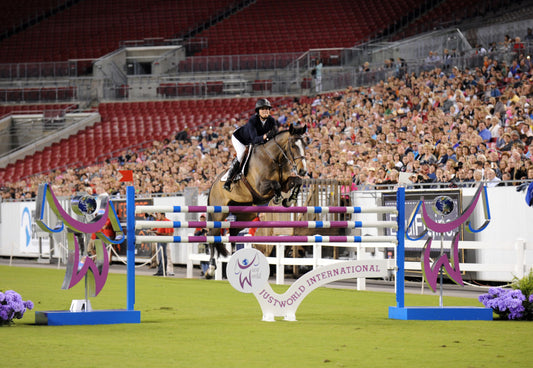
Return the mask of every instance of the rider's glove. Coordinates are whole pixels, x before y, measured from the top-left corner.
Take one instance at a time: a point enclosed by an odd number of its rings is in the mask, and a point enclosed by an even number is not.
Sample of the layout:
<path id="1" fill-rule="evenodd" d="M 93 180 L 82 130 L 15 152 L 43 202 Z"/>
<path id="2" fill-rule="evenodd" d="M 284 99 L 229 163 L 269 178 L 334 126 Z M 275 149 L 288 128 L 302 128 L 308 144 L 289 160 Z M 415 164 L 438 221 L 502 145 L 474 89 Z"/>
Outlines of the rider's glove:
<path id="1" fill-rule="evenodd" d="M 267 135 L 266 139 L 269 140 L 273 138 L 276 134 L 277 133 L 275 129 L 270 130 L 267 134 Z"/>

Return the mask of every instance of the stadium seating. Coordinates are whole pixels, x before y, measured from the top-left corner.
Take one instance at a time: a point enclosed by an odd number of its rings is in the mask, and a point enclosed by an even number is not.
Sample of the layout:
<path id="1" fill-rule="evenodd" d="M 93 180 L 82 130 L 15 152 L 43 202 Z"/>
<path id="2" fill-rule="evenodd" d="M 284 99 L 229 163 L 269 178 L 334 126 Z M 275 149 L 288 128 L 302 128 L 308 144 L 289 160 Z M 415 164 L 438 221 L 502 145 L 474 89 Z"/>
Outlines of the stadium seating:
<path id="1" fill-rule="evenodd" d="M 399 20 L 412 9 L 417 7 L 424 2 L 420 0 L 379 0 L 370 2 L 347 0 L 331 0 L 326 2 L 319 0 L 294 1 L 276 0 L 260 0 L 253 5 L 197 35 L 209 39 L 209 46 L 197 55 L 260 54 L 305 51 L 315 48 L 350 47 L 385 29 L 389 24 Z"/>
<path id="2" fill-rule="evenodd" d="M 479 14 L 479 2 L 474 0 L 454 0 L 436 1 L 434 7 L 427 9 L 432 3 L 425 0 L 378 0 L 372 1 L 334 0 L 258 0 L 227 18 L 217 16 L 231 8 L 237 9 L 240 4 L 247 1 L 224 0 L 132 2 L 128 0 L 87 0 L 75 3 L 61 12 L 49 16 L 25 30 L 0 41 L 0 63 L 62 61 L 73 59 L 93 59 L 117 49 L 123 41 L 133 40 L 174 38 L 197 27 L 207 28 L 195 36 L 200 39 L 207 39 L 207 46 L 196 55 L 230 55 L 302 52 L 315 48 L 350 47 L 380 34 L 401 21 L 413 18 L 413 22 L 402 32 L 403 36 L 430 29 L 439 24 L 445 24 Z M 2 25 L 9 27 L 64 3 L 56 0 L 8 0 L 8 4 L 3 4 Z M 213 58 L 212 65 L 199 65 L 198 71 L 217 67 L 220 61 Z M 493 0 L 490 5 L 496 8 L 505 4 L 506 0 Z M 339 58 L 328 58 L 333 64 Z M 0 75 L 8 72 L 0 69 Z"/>
<path id="3" fill-rule="evenodd" d="M 15 28 L 20 26 L 27 22 L 30 22 L 40 16 L 44 16 L 61 3 L 61 1 L 55 0 L 2 0 L 2 10 L 0 13 L 0 34 L 6 32 L 11 31 Z"/>
<path id="4" fill-rule="evenodd" d="M 0 182 L 16 180 L 37 173 L 59 168 L 86 166 L 110 158 L 118 156 L 122 150 L 131 147 L 141 148 L 149 146 L 155 139 L 160 141 L 188 128 L 196 127 L 208 124 L 216 124 L 231 118 L 247 118 L 252 113 L 256 98 L 237 98 L 233 99 L 179 100 L 163 101 L 123 102 L 101 103 L 98 108 L 102 121 L 54 144 L 5 168 L 0 170 Z M 271 100 L 275 106 L 287 102 L 291 99 L 278 97 Z M 6 105 L 5 110 L 10 110 Z M 18 108 L 13 106 L 14 110 Z"/>
<path id="5" fill-rule="evenodd" d="M 204 23 L 233 4 L 234 0 L 203 0 L 198 2 L 182 1 L 143 1 L 133 2 L 129 0 L 90 0 L 79 2 L 63 11 L 42 21 L 31 27 L 0 42 L 0 63 L 58 61 L 73 59 L 97 58 L 118 48 L 121 41 L 138 40 L 149 38 L 173 38 L 200 24 Z M 10 11 L 19 7 L 21 3 L 41 4 L 41 9 L 47 8 L 50 3 L 58 3 L 52 0 L 21 0 L 10 6 Z M 26 11 L 16 18 L 24 21 Z M 28 8 L 29 13 L 36 11 Z"/>
<path id="6" fill-rule="evenodd" d="M 3 63 L 29 63 L 24 70 L 24 78 L 43 76 L 42 68 L 52 68 L 44 74 L 70 76 L 68 67 L 76 63 L 41 65 L 38 71 L 31 62 L 62 61 L 76 58 L 78 74 L 84 74 L 92 69 L 92 60 L 118 48 L 121 42 L 138 39 L 158 40 L 173 37 L 214 19 L 219 22 L 195 36 L 208 40 L 207 47 L 199 51 L 199 55 L 209 56 L 193 63 L 188 59 L 179 64 L 189 71 L 204 71 L 208 69 L 223 68 L 225 60 L 221 55 L 246 55 L 238 58 L 244 69 L 268 69 L 285 67 L 292 59 L 280 57 L 278 53 L 306 51 L 315 48 L 350 47 L 380 33 L 428 3 L 426 0 L 386 0 L 364 1 L 342 0 L 257 0 L 230 17 L 223 19 L 215 15 L 239 2 L 233 0 L 172 1 L 87 0 L 77 2 L 62 12 L 52 15 L 23 31 L 0 41 L 0 78 L 8 78 L 15 74 L 16 65 Z M 249 114 L 256 98 L 238 99 L 175 100 L 109 103 L 101 103 L 98 108 L 102 116 L 101 122 L 0 170 L 0 182 L 11 181 L 39 172 L 61 167 L 87 165 L 112 157 L 127 147 L 142 147 L 172 135 L 183 129 Z M 21 88 L 14 86 L 0 90 L 0 101 L 12 101 L 20 104 L 12 106 L 0 106 L 0 114 L 23 110 L 42 110 L 54 105 L 23 105 L 36 100 L 75 99 L 75 91 L 69 88 Z M 417 16 L 403 35 L 452 19 L 460 14 L 471 16 L 476 14 L 476 0 L 444 0 L 435 8 Z M 5 0 L 0 18 L 3 31 L 28 20 L 41 12 L 65 3 L 57 0 Z M 189 98 L 200 87 L 202 95 L 215 96 L 223 91 L 222 81 L 211 81 L 206 83 L 186 82 L 160 84 L 157 95 L 163 98 Z M 252 89 L 258 94 L 268 94 L 272 87 L 271 79 L 256 79 Z M 332 50 L 322 53 L 324 65 L 339 65 L 340 51 Z M 116 91 L 116 98 L 128 98 L 129 85 L 122 85 Z M 305 78 L 301 85 L 311 89 L 312 79 Z"/>
<path id="7" fill-rule="evenodd" d="M 93 59 L 117 49 L 121 41 L 163 38 L 172 38 L 213 19 L 220 13 L 238 3 L 231 0 L 205 0 L 198 2 L 132 2 L 128 0 L 91 0 L 77 3 L 57 14 L 49 17 L 26 30 L 0 42 L 3 51 L 0 55 L 0 63 L 58 61 L 73 59 Z M 377 0 L 370 3 L 348 0 L 333 0 L 325 2 L 318 0 L 259 0 L 241 11 L 198 34 L 197 37 L 208 39 L 208 47 L 201 50 L 200 55 L 225 55 L 306 51 L 312 48 L 350 47 L 385 29 L 389 24 L 397 21 L 424 2 L 423 0 Z M 51 0 L 24 0 L 33 4 L 41 3 L 43 9 L 49 8 Z"/>
<path id="8" fill-rule="evenodd" d="M 439 27 L 442 24 L 448 24 L 453 23 L 476 16 L 481 11 L 480 7 L 484 5 L 475 0 L 447 0 L 435 6 L 409 24 L 405 29 L 393 37 L 393 39 L 397 40 L 417 34 L 429 31 Z M 497 7 L 499 1 L 494 1 L 494 6 Z"/>

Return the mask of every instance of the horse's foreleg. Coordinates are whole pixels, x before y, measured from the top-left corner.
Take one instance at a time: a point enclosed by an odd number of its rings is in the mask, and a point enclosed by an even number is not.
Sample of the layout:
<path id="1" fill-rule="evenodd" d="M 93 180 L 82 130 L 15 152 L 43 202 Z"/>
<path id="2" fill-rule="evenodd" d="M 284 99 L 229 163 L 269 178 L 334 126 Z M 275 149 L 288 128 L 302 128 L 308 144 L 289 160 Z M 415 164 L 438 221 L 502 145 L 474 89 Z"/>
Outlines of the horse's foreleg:
<path id="1" fill-rule="evenodd" d="M 274 194 L 273 202 L 275 205 L 279 205 L 283 199 L 282 194 L 282 189 L 281 185 L 278 181 L 270 180 L 266 180 L 262 182 L 261 182 L 259 186 L 260 194 L 262 195 L 266 195 L 273 190 Z"/>
<path id="2" fill-rule="evenodd" d="M 283 206 L 285 207 L 289 207 L 296 203 L 301 187 L 302 183 L 302 179 L 298 177 L 290 177 L 287 182 L 287 186 L 292 189 L 291 193 L 289 197 L 283 200 Z"/>
<path id="3" fill-rule="evenodd" d="M 290 207 L 296 203 L 301 187 L 301 185 L 293 187 L 293 188 L 289 197 L 284 199 L 283 202 L 283 206 L 286 207 Z"/>
<path id="4" fill-rule="evenodd" d="M 281 184 L 279 182 L 275 181 L 273 182 L 274 196 L 274 204 L 278 205 L 282 200 L 283 199 L 282 192 Z"/>

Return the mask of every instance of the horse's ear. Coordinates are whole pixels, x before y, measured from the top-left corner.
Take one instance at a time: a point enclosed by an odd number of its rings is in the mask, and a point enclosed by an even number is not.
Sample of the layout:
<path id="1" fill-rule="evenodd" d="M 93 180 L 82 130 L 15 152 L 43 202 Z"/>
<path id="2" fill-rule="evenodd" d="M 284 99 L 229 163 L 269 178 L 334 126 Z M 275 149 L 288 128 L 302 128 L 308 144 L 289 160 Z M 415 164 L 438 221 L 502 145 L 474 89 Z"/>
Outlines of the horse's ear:
<path id="1" fill-rule="evenodd" d="M 307 129 L 307 125 L 303 124 L 301 124 L 294 128 L 294 133 L 301 136 L 301 135 L 305 134 L 305 133 Z"/>
<path id="2" fill-rule="evenodd" d="M 307 125 L 303 124 L 297 125 L 299 126 L 295 126 L 292 124 L 290 124 L 289 131 L 291 135 L 303 135 L 306 131 L 307 129 Z"/>

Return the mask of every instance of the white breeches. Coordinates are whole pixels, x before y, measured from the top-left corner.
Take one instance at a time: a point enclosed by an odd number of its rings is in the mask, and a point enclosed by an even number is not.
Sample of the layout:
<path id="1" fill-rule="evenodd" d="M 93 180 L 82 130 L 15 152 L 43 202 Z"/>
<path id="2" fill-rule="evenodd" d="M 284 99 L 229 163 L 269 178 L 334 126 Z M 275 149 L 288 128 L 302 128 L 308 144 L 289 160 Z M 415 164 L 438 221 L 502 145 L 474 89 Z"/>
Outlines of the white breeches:
<path id="1" fill-rule="evenodd" d="M 235 149 L 238 161 L 241 163 L 242 163 L 243 158 L 246 147 L 246 146 L 239 141 L 236 137 L 232 135 L 232 143 Z"/>

